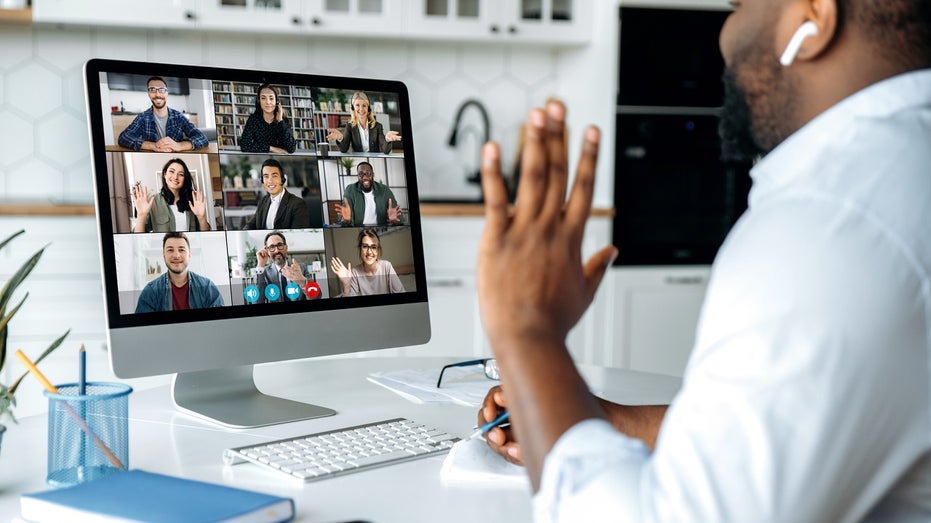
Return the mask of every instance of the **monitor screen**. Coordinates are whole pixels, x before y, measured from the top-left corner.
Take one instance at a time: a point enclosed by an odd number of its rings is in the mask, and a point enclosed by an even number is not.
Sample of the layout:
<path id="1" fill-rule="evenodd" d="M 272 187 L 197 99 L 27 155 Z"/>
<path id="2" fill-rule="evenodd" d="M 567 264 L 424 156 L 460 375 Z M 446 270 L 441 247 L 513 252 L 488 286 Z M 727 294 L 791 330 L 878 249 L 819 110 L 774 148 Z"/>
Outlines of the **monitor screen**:
<path id="1" fill-rule="evenodd" d="M 125 378 L 176 373 L 172 393 L 179 408 L 231 426 L 254 426 L 333 413 L 327 409 L 260 395 L 252 383 L 253 364 L 426 343 L 430 335 L 423 250 L 411 134 L 410 103 L 405 85 L 395 81 L 95 59 L 85 65 L 85 75 L 111 366 L 117 376 Z"/>

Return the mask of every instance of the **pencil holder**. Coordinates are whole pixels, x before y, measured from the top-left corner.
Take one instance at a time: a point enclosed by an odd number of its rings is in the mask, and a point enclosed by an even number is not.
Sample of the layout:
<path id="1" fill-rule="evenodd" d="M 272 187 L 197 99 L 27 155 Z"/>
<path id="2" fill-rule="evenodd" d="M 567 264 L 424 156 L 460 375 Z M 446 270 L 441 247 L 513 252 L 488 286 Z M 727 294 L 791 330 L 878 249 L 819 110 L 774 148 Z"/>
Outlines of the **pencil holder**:
<path id="1" fill-rule="evenodd" d="M 48 467 L 46 480 L 48 484 L 57 487 L 69 486 L 101 477 L 128 467 L 128 399 L 132 388 L 124 384 L 100 382 L 87 382 L 84 395 L 79 394 L 79 384 L 71 383 L 58 386 L 58 393 L 44 392 L 49 399 L 48 420 Z"/>

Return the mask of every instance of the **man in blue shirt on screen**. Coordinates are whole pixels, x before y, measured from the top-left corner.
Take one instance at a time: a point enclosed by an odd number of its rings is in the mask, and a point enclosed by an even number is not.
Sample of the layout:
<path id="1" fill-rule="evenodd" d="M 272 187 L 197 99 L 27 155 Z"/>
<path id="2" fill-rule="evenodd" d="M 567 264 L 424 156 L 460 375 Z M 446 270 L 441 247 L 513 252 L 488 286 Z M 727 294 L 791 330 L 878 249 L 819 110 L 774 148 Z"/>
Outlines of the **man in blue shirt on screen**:
<path id="1" fill-rule="evenodd" d="M 203 148 L 208 145 L 208 139 L 191 121 L 180 112 L 167 106 L 168 89 L 165 81 L 159 77 L 150 77 L 147 82 L 147 92 L 153 107 L 136 116 L 133 121 L 119 136 L 118 141 L 119 145 L 135 151 L 180 152 Z"/>
<path id="2" fill-rule="evenodd" d="M 216 285 L 209 279 L 189 271 L 188 266 L 191 257 L 189 241 L 185 233 L 171 232 L 164 235 L 163 242 L 163 257 L 167 269 L 166 273 L 149 282 L 142 291 L 137 302 L 135 313 L 193 309 L 223 306 L 223 299 Z"/>

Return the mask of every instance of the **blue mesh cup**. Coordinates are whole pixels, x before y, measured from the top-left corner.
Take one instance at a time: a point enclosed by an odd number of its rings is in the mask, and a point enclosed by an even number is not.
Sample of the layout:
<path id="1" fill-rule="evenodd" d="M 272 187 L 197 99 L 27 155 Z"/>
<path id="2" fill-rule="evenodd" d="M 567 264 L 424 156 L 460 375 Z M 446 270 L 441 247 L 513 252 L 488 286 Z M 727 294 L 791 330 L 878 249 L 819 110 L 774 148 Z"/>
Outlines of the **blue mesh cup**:
<path id="1" fill-rule="evenodd" d="M 58 386 L 58 393 L 44 392 L 49 399 L 48 450 L 48 471 L 46 480 L 48 484 L 57 487 L 69 486 L 88 481 L 128 468 L 128 400 L 132 387 L 123 384 L 100 382 L 87 382 L 85 388 L 85 394 L 80 396 L 78 383 L 71 383 Z"/>

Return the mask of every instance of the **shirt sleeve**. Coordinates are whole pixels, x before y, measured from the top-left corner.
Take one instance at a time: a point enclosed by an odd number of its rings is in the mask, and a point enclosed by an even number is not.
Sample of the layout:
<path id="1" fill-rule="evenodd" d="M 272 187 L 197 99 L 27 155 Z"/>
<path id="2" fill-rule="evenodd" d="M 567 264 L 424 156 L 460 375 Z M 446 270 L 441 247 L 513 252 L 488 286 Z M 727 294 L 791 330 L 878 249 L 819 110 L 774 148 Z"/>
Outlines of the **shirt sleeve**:
<path id="1" fill-rule="evenodd" d="M 240 150 L 243 152 L 267 152 L 270 150 L 266 147 L 263 151 L 258 144 L 255 117 L 251 115 L 246 122 L 239 140 Z"/>
<path id="2" fill-rule="evenodd" d="M 278 146 L 290 153 L 294 153 L 295 149 L 295 139 L 290 121 L 286 117 L 280 122 L 275 123 L 278 136 L 277 143 L 278 141 Z"/>
<path id="3" fill-rule="evenodd" d="M 566 523 L 570 522 L 589 523 L 604 521 L 646 521 L 640 515 L 641 476 L 648 463 L 649 451 L 643 443 L 620 434 L 605 420 L 591 419 L 578 423 L 563 435 L 546 457 L 539 491 L 534 498 L 533 505 L 536 523 Z"/>
<path id="4" fill-rule="evenodd" d="M 136 116 L 130 124 L 118 137 L 118 144 L 123 147 L 136 151 L 140 151 L 143 141 L 143 132 L 142 128 L 144 124 L 143 120 L 144 118 L 142 114 Z"/>

